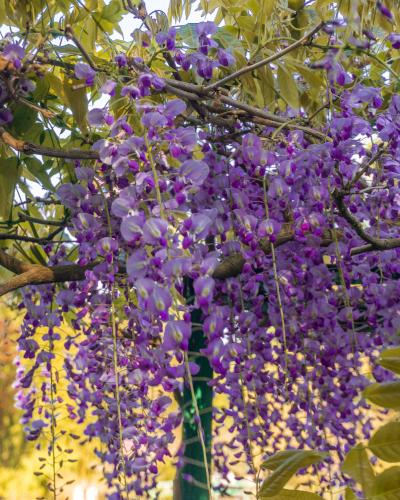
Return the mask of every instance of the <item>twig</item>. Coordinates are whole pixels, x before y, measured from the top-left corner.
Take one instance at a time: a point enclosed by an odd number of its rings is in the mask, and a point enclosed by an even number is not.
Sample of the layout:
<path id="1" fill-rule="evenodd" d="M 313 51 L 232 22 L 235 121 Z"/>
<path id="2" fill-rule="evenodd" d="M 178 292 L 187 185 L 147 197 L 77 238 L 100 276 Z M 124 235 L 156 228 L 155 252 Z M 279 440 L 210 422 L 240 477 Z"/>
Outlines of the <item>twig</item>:
<path id="1" fill-rule="evenodd" d="M 43 220 L 41 219 L 28 216 L 27 215 L 20 212 L 17 213 L 21 220 L 25 221 L 29 221 L 34 223 L 39 224 L 50 226 L 61 227 L 74 227 L 70 224 L 65 223 L 67 222 L 57 221 L 51 221 Z"/>
<path id="2" fill-rule="evenodd" d="M 381 157 L 384 152 L 389 148 L 393 141 L 393 139 L 391 139 L 384 148 L 382 143 L 378 147 L 378 151 L 367 163 L 354 177 L 345 187 L 345 190 L 349 190 L 353 188 L 357 182 L 367 171 L 370 166 Z"/>
<path id="3" fill-rule="evenodd" d="M 95 69 L 95 65 L 91 57 L 83 46 L 79 39 L 76 36 L 71 25 L 67 24 L 65 28 L 65 33 L 69 33 L 71 38 L 84 57 L 87 61 L 91 68 Z"/>

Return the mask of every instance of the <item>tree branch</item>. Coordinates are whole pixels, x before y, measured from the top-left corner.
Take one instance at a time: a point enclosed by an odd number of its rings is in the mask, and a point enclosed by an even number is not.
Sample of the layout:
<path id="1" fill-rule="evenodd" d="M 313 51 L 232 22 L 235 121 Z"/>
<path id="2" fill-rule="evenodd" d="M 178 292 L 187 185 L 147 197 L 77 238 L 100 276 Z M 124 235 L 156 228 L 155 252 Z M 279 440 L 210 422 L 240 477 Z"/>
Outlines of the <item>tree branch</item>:
<path id="1" fill-rule="evenodd" d="M 63 158 L 75 160 L 84 159 L 91 159 L 96 160 L 100 158 L 99 151 L 93 150 L 89 151 L 81 150 L 71 150 L 52 148 L 35 144 L 27 141 L 22 141 L 14 138 L 2 127 L 0 127 L 0 136 L 1 140 L 16 151 L 19 151 L 27 155 L 37 154 L 38 155 L 56 158 Z"/>
<path id="2" fill-rule="evenodd" d="M 22 241 L 42 244 L 47 243 L 53 240 L 53 238 L 63 230 L 64 226 L 58 228 L 47 236 L 42 238 L 31 237 L 22 235 L 15 234 L 5 233 L 0 234 L 0 240 L 7 240 Z"/>
<path id="3" fill-rule="evenodd" d="M 72 225 L 62 221 L 49 221 L 41 219 L 28 216 L 24 213 L 18 212 L 17 214 L 19 218 L 25 222 L 28 221 L 38 224 L 43 224 L 41 225 L 60 227 L 64 228 L 65 227 L 73 227 Z"/>
<path id="4" fill-rule="evenodd" d="M 69 281 L 81 281 L 85 279 L 85 271 L 93 269 L 99 262 L 92 263 L 86 266 L 73 265 L 51 266 L 47 267 L 39 265 L 29 264 L 12 257 L 0 249 L 0 265 L 17 275 L 0 284 L 0 297 L 10 292 L 28 285 L 36 285 Z"/>
<path id="5" fill-rule="evenodd" d="M 224 84 L 234 79 L 239 77 L 248 72 L 252 71 L 272 62 L 286 54 L 294 50 L 298 47 L 306 45 L 310 38 L 320 30 L 325 24 L 325 22 L 319 22 L 311 31 L 305 35 L 301 39 L 279 52 L 270 57 L 259 62 L 245 67 L 238 71 L 209 86 L 205 87 L 205 91 L 211 91 Z"/>

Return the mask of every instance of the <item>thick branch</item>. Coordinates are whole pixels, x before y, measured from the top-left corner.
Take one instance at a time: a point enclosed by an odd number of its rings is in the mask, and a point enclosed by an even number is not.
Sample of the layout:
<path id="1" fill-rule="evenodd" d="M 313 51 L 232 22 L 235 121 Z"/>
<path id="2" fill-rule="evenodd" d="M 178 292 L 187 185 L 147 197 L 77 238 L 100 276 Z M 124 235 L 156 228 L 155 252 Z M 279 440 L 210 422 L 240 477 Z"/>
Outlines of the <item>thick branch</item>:
<path id="1" fill-rule="evenodd" d="M 22 141 L 14 138 L 2 127 L 0 127 L 0 138 L 10 147 L 27 155 L 37 154 L 38 155 L 56 158 L 63 158 L 75 160 L 84 159 L 92 159 L 94 160 L 99 159 L 99 151 L 93 150 L 89 151 L 81 150 L 72 150 L 60 149 L 43 146 L 26 141 Z"/>
<path id="2" fill-rule="evenodd" d="M 381 251 L 400 247 L 400 238 L 392 238 L 382 239 L 374 237 L 365 231 L 361 223 L 347 208 L 342 197 L 333 196 L 340 216 L 346 220 L 362 240 L 370 245 L 363 246 L 364 250 L 357 253 L 363 253 L 367 251 L 381 250 Z M 352 249 L 355 251 L 358 249 Z M 358 254 L 354 252 L 353 254 Z"/>
<path id="3" fill-rule="evenodd" d="M 213 275 L 213 278 L 218 279 L 224 279 L 238 276 L 241 272 L 246 261 L 241 252 L 239 252 L 220 262 Z M 293 241 L 295 234 L 292 223 L 286 223 L 282 225 L 282 231 L 276 236 L 276 240 L 274 244 L 274 248 L 278 247 L 288 242 Z M 267 255 L 271 253 L 271 243 L 268 238 L 261 239 L 259 248 Z M 322 246 L 327 246 L 333 242 L 331 232 L 327 229 L 323 231 L 322 242 Z M 339 232 L 338 237 L 339 241 L 343 241 L 343 234 Z"/>

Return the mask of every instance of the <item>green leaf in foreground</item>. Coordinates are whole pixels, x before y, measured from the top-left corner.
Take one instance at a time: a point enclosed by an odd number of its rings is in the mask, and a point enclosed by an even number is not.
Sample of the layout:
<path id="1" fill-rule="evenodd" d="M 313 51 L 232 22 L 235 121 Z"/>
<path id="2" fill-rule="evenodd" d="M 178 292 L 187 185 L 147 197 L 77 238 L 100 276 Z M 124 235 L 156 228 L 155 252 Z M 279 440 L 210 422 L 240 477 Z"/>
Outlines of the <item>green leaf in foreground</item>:
<path id="1" fill-rule="evenodd" d="M 395 347 L 397 348 L 392 348 L 382 351 L 380 355 L 380 359 L 378 360 L 378 364 L 382 366 L 382 367 L 395 373 L 400 375 L 400 347 Z"/>
<path id="2" fill-rule="evenodd" d="M 328 454 L 314 450 L 302 450 L 301 453 L 295 453 L 280 464 L 273 473 L 266 478 L 263 483 L 258 494 L 259 498 L 266 498 L 275 496 L 280 493 L 284 486 L 297 471 L 302 468 L 307 467 L 320 461 L 329 455 Z"/>
<path id="3" fill-rule="evenodd" d="M 361 485 L 365 497 L 369 498 L 371 490 L 375 477 L 373 469 L 366 451 L 361 445 L 357 445 L 357 447 L 353 448 L 347 455 L 341 467 L 342 472 L 348 475 Z"/>
<path id="4" fill-rule="evenodd" d="M 400 466 L 396 466 L 384 471 L 381 475 L 377 476 L 374 482 L 372 489 L 371 496 L 371 500 L 399 500 L 400 496 Z"/>
<path id="5" fill-rule="evenodd" d="M 368 447 L 378 458 L 391 463 L 400 462 L 400 422 L 391 422 L 378 430 L 370 440 Z"/>
<path id="6" fill-rule="evenodd" d="M 272 497 L 269 497 L 261 495 L 258 497 L 262 500 L 264 499 L 273 500 L 321 500 L 321 497 L 315 493 L 298 490 L 291 490 L 283 489 L 279 494 Z"/>
<path id="7" fill-rule="evenodd" d="M 373 403 L 377 405 L 385 408 L 396 409 L 400 409 L 400 381 L 396 382 L 389 382 L 381 384 L 377 383 L 370 386 L 362 392 L 363 397 L 369 399 Z"/>

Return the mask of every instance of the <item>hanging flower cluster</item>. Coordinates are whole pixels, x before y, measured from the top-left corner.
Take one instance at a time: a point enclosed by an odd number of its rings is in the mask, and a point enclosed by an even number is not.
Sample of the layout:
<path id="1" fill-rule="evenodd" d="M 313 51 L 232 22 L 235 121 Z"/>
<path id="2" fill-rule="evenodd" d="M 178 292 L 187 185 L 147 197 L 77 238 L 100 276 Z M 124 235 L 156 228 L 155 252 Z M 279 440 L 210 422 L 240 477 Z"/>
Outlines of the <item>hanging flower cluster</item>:
<path id="1" fill-rule="evenodd" d="M 281 449 L 283 440 L 292 447 L 317 449 L 331 454 L 321 466 L 323 488 L 330 483 L 328 471 L 356 442 L 358 425 L 368 438 L 372 424 L 363 411 L 366 401 L 355 396 L 370 383 L 362 373 L 362 358 L 369 357 L 372 367 L 381 347 L 391 343 L 400 326 L 400 281 L 390 279 L 399 271 L 399 249 L 368 251 L 362 238 L 398 238 L 399 190 L 395 181 L 399 174 L 400 97 L 394 96 L 388 111 L 376 114 L 383 101 L 378 90 L 358 85 L 341 93 L 341 112 L 331 118 L 324 143 L 315 144 L 301 132 L 285 132 L 277 143 L 266 140 L 270 130 L 265 127 L 260 135 L 244 132 L 241 143 L 223 141 L 224 130 L 212 133 L 189 126 L 175 126 L 175 119 L 187 109 L 180 98 L 159 104 L 140 99 L 165 86 L 164 80 L 143 69 L 136 82 L 123 88 L 121 94 L 131 100 L 145 132 L 136 135 L 127 115 L 115 120 L 109 110 L 93 109 L 87 118 L 92 126 L 110 125 L 109 137 L 92 145 L 100 151 L 100 161 L 84 166 L 76 162 L 76 184 L 62 184 L 56 195 L 72 214 L 73 234 L 79 244 L 79 266 L 91 265 L 84 281 L 72 282 L 56 291 L 53 284 L 25 288 L 21 308 L 27 308 L 19 344 L 22 356 L 33 360 L 33 367 L 25 373 L 18 369 L 18 405 L 25 410 L 24 424 L 35 418 L 27 438 L 36 440 L 51 416 L 32 417 L 39 405 L 33 378 L 40 366 L 51 373 L 52 348 L 40 346 L 35 332 L 42 325 L 49 329 L 42 342 L 60 342 L 60 335 L 54 332 L 68 313 L 76 335 L 65 340 L 65 365 L 69 396 L 75 403 L 68 407 L 69 417 L 83 423 L 92 412 L 97 419 L 83 430 L 87 439 L 99 438 L 103 445 L 98 457 L 107 464 L 105 477 L 114 490 L 107 498 L 116 500 L 133 490 L 140 498 L 153 486 L 159 463 L 169 456 L 175 430 L 182 422 L 182 412 L 169 412 L 174 391 L 182 391 L 184 383 L 190 388 L 200 367 L 188 357 L 188 342 L 194 334 L 190 312 L 201 310 L 206 347 L 201 352 L 214 370 L 214 379 L 208 382 L 216 394 L 226 394 L 230 406 L 213 412 L 217 436 L 227 417 L 233 417 L 232 440 L 213 449 L 214 463 L 224 479 L 228 476 L 227 449 L 235 450 L 235 458 L 249 464 L 249 473 L 254 474 L 253 445 Z M 230 53 L 217 49 L 218 62 L 207 55 L 217 46 L 211 38 L 217 27 L 211 22 L 197 24 L 199 53 L 187 55 L 175 47 L 176 29 L 158 35 L 157 40 L 175 53 L 175 60 L 185 71 L 193 64 L 201 77 L 211 77 L 213 66 L 233 63 Z M 369 186 L 351 180 L 369 160 L 364 140 L 372 141 L 371 155 L 378 153 L 378 143 L 391 141 L 376 168 L 368 168 Z M 335 57 L 328 55 L 323 67 L 328 71 L 331 95 L 350 78 Z M 81 62 L 76 67 L 76 76 L 93 84 L 94 71 Z M 69 265 L 64 247 L 50 256 L 50 265 Z M 372 369 L 376 381 L 389 380 L 388 373 L 377 365 Z M 339 472 L 333 473 L 333 486 L 349 481 Z M 193 284 L 194 303 L 186 303 L 188 282 Z M 101 91 L 111 95 L 117 82 L 107 82 Z M 184 444 L 177 453 L 178 466 L 185 464 Z M 203 442 L 201 423 L 197 412 L 193 418 Z M 123 68 L 127 59 L 119 55 L 116 62 Z M 40 388 L 44 396 L 50 392 L 49 383 Z M 284 425 L 293 433 L 289 438 L 283 431 Z M 365 118 L 355 113 L 363 107 Z"/>

